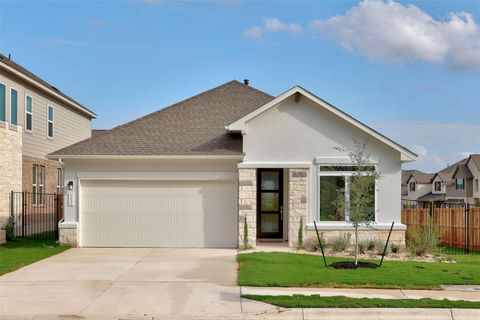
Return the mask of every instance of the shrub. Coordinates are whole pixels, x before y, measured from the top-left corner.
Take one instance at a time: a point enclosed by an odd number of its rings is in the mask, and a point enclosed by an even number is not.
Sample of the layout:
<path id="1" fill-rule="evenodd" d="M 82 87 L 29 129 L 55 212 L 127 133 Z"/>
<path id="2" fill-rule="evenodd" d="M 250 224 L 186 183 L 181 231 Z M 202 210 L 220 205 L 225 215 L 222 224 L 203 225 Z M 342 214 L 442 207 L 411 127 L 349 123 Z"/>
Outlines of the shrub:
<path id="1" fill-rule="evenodd" d="M 341 236 L 333 241 L 332 244 L 332 250 L 335 252 L 339 252 L 344 251 L 349 247 L 351 239 L 351 233 L 346 233 Z"/>
<path id="2" fill-rule="evenodd" d="M 301 217 L 300 222 L 300 224 L 298 232 L 298 241 L 297 248 L 299 249 L 303 248 L 303 217 Z"/>
<path id="3" fill-rule="evenodd" d="M 15 237 L 14 230 L 14 221 L 13 217 L 9 217 L 7 221 L 7 223 L 5 227 L 6 233 L 6 240 L 11 241 L 12 239 L 13 241 Z"/>
<path id="4" fill-rule="evenodd" d="M 434 251 L 439 243 L 439 231 L 437 227 L 430 223 L 426 226 L 421 226 L 408 230 L 408 238 L 407 247 L 409 251 L 413 254 L 417 256 L 424 256 Z"/>
<path id="5" fill-rule="evenodd" d="M 381 240 L 379 240 L 375 242 L 375 251 L 376 253 L 381 255 L 385 249 L 385 246 L 386 242 Z M 390 253 L 390 248 L 387 246 L 385 253 L 386 255 Z"/>
<path id="6" fill-rule="evenodd" d="M 247 218 L 245 215 L 244 220 L 244 230 L 243 241 L 244 249 L 246 250 L 250 248 L 250 246 L 248 242 L 248 227 Z"/>
<path id="7" fill-rule="evenodd" d="M 367 241 L 367 251 L 371 251 L 375 249 L 375 241 L 371 239 Z"/>
<path id="8" fill-rule="evenodd" d="M 392 243 L 390 247 L 392 253 L 396 254 L 400 252 L 400 245 L 393 243 Z"/>
<path id="9" fill-rule="evenodd" d="M 358 250 L 360 254 L 365 254 L 366 252 L 367 247 L 367 243 L 365 242 L 359 242 L 358 246 Z"/>

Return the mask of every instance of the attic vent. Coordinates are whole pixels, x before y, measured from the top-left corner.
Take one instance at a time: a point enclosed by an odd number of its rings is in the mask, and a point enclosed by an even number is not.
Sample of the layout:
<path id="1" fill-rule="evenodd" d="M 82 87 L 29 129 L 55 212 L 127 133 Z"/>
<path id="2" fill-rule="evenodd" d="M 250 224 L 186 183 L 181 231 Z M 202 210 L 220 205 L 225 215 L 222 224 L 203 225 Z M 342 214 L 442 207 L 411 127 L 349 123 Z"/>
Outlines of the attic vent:
<path id="1" fill-rule="evenodd" d="M 299 103 L 297 102 L 299 102 L 301 97 L 301 93 L 300 92 L 296 92 L 294 98 L 295 102 Z"/>
<path id="2" fill-rule="evenodd" d="M 249 79 L 244 79 L 243 82 L 244 80 L 244 84 L 248 86 L 249 84 Z"/>
<path id="3" fill-rule="evenodd" d="M 60 90 L 53 86 L 50 87 L 55 91 L 60 92 Z"/>

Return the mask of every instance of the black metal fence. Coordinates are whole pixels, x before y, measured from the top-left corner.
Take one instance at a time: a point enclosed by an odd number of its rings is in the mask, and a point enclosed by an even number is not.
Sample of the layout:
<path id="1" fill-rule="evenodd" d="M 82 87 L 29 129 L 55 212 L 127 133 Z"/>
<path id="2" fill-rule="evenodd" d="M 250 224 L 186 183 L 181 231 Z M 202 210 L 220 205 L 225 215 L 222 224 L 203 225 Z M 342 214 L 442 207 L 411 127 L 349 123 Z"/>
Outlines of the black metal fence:
<path id="1" fill-rule="evenodd" d="M 61 213 L 61 195 L 53 194 L 34 193 L 24 192 L 12 192 L 10 194 L 10 213 L 13 223 L 14 236 L 20 238 L 30 238 L 44 240 L 58 240 L 58 223 Z"/>
<path id="2" fill-rule="evenodd" d="M 480 207 L 462 203 L 439 203 L 441 204 L 430 203 L 429 205 L 403 206 L 402 211 L 402 221 L 407 227 L 407 241 L 410 230 L 420 227 L 434 226 L 437 231 L 440 244 L 439 248 L 442 252 L 451 253 L 480 254 Z"/>

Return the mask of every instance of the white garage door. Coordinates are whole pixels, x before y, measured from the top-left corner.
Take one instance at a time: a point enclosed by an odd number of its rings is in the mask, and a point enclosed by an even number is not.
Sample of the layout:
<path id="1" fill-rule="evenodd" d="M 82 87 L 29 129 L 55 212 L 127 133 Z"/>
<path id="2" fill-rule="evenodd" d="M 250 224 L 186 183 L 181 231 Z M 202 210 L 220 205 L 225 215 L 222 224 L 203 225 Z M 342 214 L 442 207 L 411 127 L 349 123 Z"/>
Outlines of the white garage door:
<path id="1" fill-rule="evenodd" d="M 232 181 L 91 181 L 82 181 L 81 202 L 81 245 L 87 247 L 218 247 L 233 248 L 237 246 L 237 198 L 236 183 Z"/>

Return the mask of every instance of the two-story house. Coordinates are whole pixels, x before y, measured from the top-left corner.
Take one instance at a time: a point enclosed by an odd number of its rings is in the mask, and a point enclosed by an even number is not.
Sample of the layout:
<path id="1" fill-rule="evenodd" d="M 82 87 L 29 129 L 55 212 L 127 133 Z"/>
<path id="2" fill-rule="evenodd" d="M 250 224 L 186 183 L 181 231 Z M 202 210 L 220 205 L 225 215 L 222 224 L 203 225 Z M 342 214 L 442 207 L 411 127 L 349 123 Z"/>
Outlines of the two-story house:
<path id="1" fill-rule="evenodd" d="M 36 194 L 61 193 L 63 186 L 63 166 L 61 161 L 46 159 L 46 155 L 54 151 L 91 137 L 91 122 L 96 114 L 10 59 L 0 54 L 0 178 L 0 228 L 5 225 L 9 214 L 9 195 L 11 191 L 24 191 Z M 33 205 L 43 205 L 44 198 L 40 196 L 32 196 Z"/>
<path id="2" fill-rule="evenodd" d="M 402 181 L 405 181 L 405 191 L 402 195 L 402 200 L 416 201 L 420 207 L 431 202 L 438 204 L 447 203 L 451 204 L 458 203 L 462 204 L 467 203 L 471 204 L 478 203 L 480 198 L 479 184 L 480 174 L 480 155 L 476 154 L 469 157 L 470 158 L 463 159 L 433 174 L 427 174 L 414 170 L 402 171 Z"/>
<path id="3" fill-rule="evenodd" d="M 473 154 L 475 155 L 470 155 L 466 164 L 471 173 L 473 177 L 472 183 L 473 181 L 472 194 L 473 200 L 476 205 L 480 205 L 480 155 L 478 154 Z"/>

